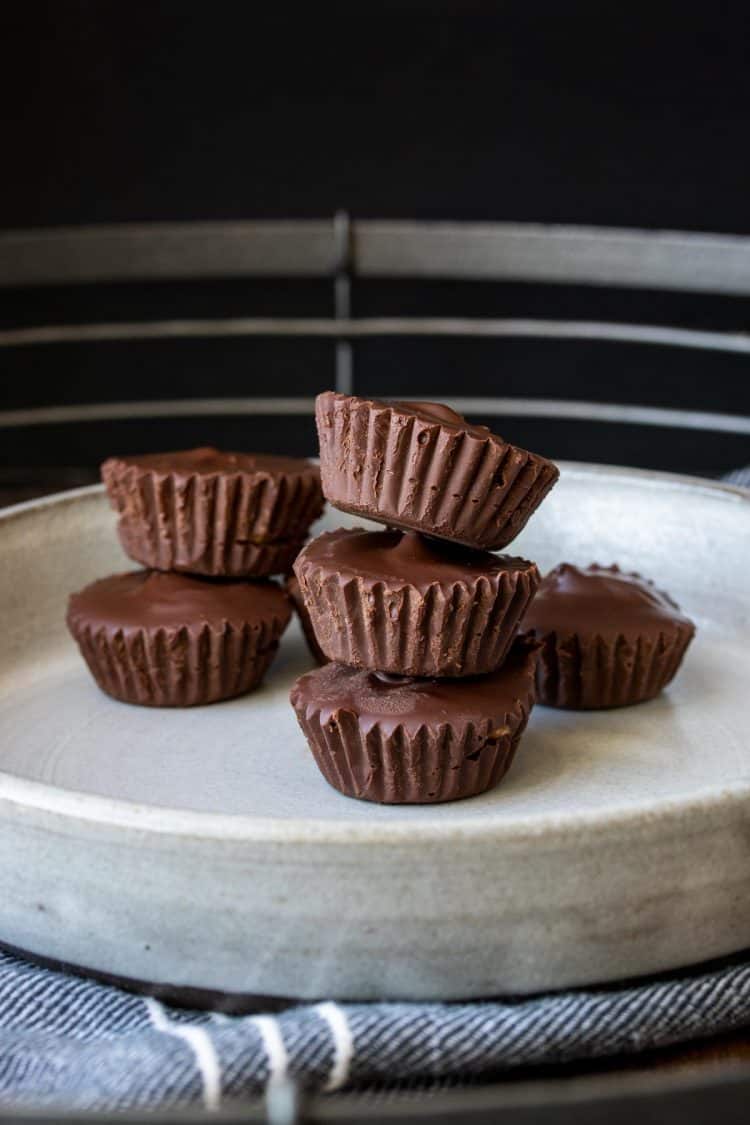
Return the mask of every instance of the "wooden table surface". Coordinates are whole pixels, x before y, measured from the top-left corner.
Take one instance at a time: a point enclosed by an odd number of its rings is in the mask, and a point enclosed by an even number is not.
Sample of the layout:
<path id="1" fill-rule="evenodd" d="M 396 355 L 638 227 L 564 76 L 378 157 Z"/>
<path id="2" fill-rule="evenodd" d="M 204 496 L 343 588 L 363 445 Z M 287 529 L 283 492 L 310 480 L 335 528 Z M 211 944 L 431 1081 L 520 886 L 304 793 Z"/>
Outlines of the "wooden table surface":
<path id="1" fill-rule="evenodd" d="M 718 1036 L 711 1039 L 654 1051 L 552 1069 L 555 1073 L 582 1074 L 628 1069 L 684 1069 L 709 1068 L 730 1063 L 750 1064 L 750 1026 L 746 1030 Z M 95 470 L 72 467 L 61 469 L 22 468 L 0 471 L 0 507 L 28 500 L 57 491 L 97 482 L 98 476 Z M 536 1068 L 532 1071 L 514 1072 L 512 1078 L 526 1079 L 540 1071 Z M 544 1073 L 550 1073 L 546 1067 Z"/>

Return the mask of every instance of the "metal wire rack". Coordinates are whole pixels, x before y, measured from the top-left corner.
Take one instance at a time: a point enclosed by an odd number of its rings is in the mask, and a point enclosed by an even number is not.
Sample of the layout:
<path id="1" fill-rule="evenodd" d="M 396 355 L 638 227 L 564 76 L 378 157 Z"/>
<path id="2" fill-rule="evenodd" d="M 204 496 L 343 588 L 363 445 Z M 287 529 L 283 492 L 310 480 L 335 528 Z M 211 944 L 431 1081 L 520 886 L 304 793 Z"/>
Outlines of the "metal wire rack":
<path id="1" fill-rule="evenodd" d="M 750 355 L 750 336 L 743 332 L 708 331 L 664 325 L 587 320 L 486 317 L 352 317 L 351 286 L 357 279 L 401 279 L 541 282 L 743 296 L 750 295 L 750 237 L 532 224 L 354 220 L 342 211 L 328 219 L 314 220 L 133 224 L 0 232 L 0 287 L 248 278 L 328 278 L 332 288 L 331 317 L 227 317 L 42 325 L 0 331 L 0 349 L 78 342 L 245 336 L 329 338 L 336 342 L 332 382 L 340 391 L 352 390 L 354 377 L 353 340 L 378 337 L 540 338 L 611 341 Z M 453 401 L 463 412 L 621 422 L 750 435 L 750 416 L 656 406 L 499 396 L 457 397 Z M 311 410 L 311 400 L 294 395 L 49 405 L 0 411 L 0 428 L 69 421 L 227 413 L 304 414 Z"/>

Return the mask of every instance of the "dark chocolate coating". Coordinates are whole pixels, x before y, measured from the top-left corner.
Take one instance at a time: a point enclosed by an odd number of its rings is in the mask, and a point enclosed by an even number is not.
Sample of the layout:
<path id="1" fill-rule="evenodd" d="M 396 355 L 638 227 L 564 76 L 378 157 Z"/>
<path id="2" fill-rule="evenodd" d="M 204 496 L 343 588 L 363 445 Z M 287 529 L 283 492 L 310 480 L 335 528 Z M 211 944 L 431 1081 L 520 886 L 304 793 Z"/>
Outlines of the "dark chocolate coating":
<path id="1" fill-rule="evenodd" d="M 258 473 L 274 476 L 283 475 L 293 477 L 308 474 L 313 467 L 308 460 L 270 454 L 222 451 L 212 447 L 198 447 L 190 450 L 126 456 L 112 459 L 128 465 L 163 473 L 170 473 L 181 476 L 244 473 L 252 475 Z"/>
<path id="2" fill-rule="evenodd" d="M 516 628 L 541 579 L 535 564 L 522 559 L 491 554 L 396 530 L 375 532 L 342 529 L 323 534 L 308 544 L 296 561 L 295 570 L 318 643 L 328 658 L 344 664 L 406 676 L 464 677 L 491 672 L 500 666 L 515 635 Z"/>
<path id="3" fill-rule="evenodd" d="M 252 581 L 213 581 L 180 574 L 143 570 L 136 570 L 98 580 L 71 596 L 69 614 L 72 621 L 83 620 L 91 627 L 123 630 L 201 628 L 206 625 L 220 631 L 227 624 L 247 624 L 258 629 L 268 620 L 288 621 L 291 614 L 287 599 L 278 585 L 270 580 Z"/>
<path id="4" fill-rule="evenodd" d="M 312 623 L 300 589 L 299 583 L 295 575 L 291 573 L 285 581 L 285 588 L 291 600 L 298 615 L 303 632 L 310 651 L 317 663 L 324 664 L 329 660 L 318 643 Z"/>
<path id="5" fill-rule="evenodd" d="M 512 445 L 482 426 L 471 425 L 448 407 L 432 403 L 386 403 L 328 391 L 315 400 L 324 496 L 336 507 L 404 530 L 413 530 L 477 548 L 494 550 L 504 547 L 516 537 L 560 475 L 556 466 L 544 458 Z"/>
<path id="6" fill-rule="evenodd" d="M 444 425 L 457 427 L 471 435 L 483 439 L 492 433 L 488 427 L 476 425 L 468 422 L 462 415 L 445 404 L 428 401 L 413 401 L 392 401 L 391 406 L 397 408 L 400 413 L 412 416 L 423 421 L 435 422 Z"/>
<path id="7" fill-rule="evenodd" d="M 537 672 L 538 702 L 557 707 L 588 709 L 629 705 L 653 698 L 674 678 L 696 628 L 667 594 L 657 590 L 651 582 L 638 575 L 623 573 L 617 566 L 580 568 L 564 562 L 545 577 L 523 620 L 522 629 L 531 633 L 543 646 Z"/>
<path id="8" fill-rule="evenodd" d="M 307 460 L 260 454 L 228 453 L 208 447 L 180 452 L 109 458 L 102 466 L 102 476 L 112 504 L 119 514 L 118 532 L 125 551 L 138 562 L 157 569 L 224 577 L 259 577 L 287 571 L 302 546 L 310 525 L 322 512 L 323 501 L 318 468 Z"/>
<path id="9" fill-rule="evenodd" d="M 534 681 L 538 647 L 526 638 L 519 638 L 501 669 L 487 676 L 456 680 L 397 680 L 331 663 L 300 678 L 291 690 L 291 701 L 319 768 L 328 782 L 345 795 L 383 803 L 430 803 L 459 799 L 479 794 L 496 785 L 509 768 L 534 703 Z"/>
<path id="10" fill-rule="evenodd" d="M 291 617 L 291 604 L 279 586 L 269 580 L 251 583 L 214 581 L 173 573 L 137 571 L 104 578 L 70 597 L 66 622 L 101 690 L 124 702 L 153 706 L 189 706 L 214 702 L 245 693 L 258 685 L 277 651 L 280 638 Z"/>

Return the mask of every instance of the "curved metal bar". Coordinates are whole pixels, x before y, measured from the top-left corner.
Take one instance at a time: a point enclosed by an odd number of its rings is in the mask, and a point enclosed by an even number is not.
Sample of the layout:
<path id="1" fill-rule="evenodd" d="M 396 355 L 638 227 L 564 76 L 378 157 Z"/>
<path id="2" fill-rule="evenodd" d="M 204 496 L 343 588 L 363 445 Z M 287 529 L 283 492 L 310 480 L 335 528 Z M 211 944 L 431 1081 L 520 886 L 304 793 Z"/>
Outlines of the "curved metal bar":
<path id="1" fill-rule="evenodd" d="M 543 283 L 587 284 L 748 295 L 750 291 L 750 238 L 738 235 L 524 223 L 476 223 L 389 221 L 373 220 L 354 224 L 356 273 L 361 277 L 531 281 Z"/>
<path id="2" fill-rule="evenodd" d="M 124 224 L 0 231 L 0 286 L 30 286 L 46 284 L 65 284 L 278 276 L 283 277 L 332 277 L 337 264 L 333 220 L 204 222 Z"/>
<path id="3" fill-rule="evenodd" d="M 750 334 L 684 329 L 668 326 L 591 321 L 506 318 L 419 318 L 387 317 L 350 319 L 237 317 L 225 318 L 41 326 L 0 331 L 0 347 L 19 347 L 74 342 L 116 341 L 200 337 L 264 336 L 330 337 L 338 340 L 386 336 L 495 338 L 517 337 L 608 341 L 679 347 L 745 354 L 750 353 Z"/>
<path id="4" fill-rule="evenodd" d="M 746 416 L 630 405 L 538 398 L 484 397 L 459 397 L 448 398 L 447 403 L 462 414 L 492 417 L 528 417 L 655 426 L 750 435 L 750 418 Z M 245 398 L 211 398 L 103 403 L 27 408 L 0 412 L 0 428 L 146 418 L 247 415 L 305 415 L 314 412 L 314 399 L 306 397 L 251 397 Z M 401 399 L 418 398 L 418 394 L 403 393 Z"/>
<path id="5" fill-rule="evenodd" d="M 527 281 L 618 286 L 750 295 L 750 237 L 734 235 L 522 223 L 478 223 L 360 220 L 351 225 L 351 269 L 354 277 L 392 277 Z M 0 286 L 151 280 L 285 276 L 333 278 L 341 257 L 333 219 L 316 220 L 153 223 L 0 231 Z"/>

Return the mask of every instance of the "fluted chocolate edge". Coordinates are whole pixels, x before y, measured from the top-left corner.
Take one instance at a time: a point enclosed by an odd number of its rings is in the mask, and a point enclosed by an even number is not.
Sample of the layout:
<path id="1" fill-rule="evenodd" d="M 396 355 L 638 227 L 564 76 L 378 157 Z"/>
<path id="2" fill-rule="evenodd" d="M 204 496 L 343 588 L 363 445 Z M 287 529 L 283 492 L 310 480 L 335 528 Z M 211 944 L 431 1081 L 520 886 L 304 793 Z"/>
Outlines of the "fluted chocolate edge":
<path id="1" fill-rule="evenodd" d="M 135 560 L 155 569 L 228 577 L 260 577 L 288 570 L 302 545 L 311 524 L 322 512 L 323 499 L 318 470 L 311 464 L 309 473 L 295 475 L 239 472 L 214 474 L 157 472 L 110 457 L 100 469 L 112 505 L 119 515 L 118 529 L 124 550 Z"/>
<path id="2" fill-rule="evenodd" d="M 478 576 L 445 588 L 437 582 L 423 590 L 407 584 L 398 588 L 380 581 L 340 575 L 310 563 L 303 550 L 294 568 L 318 645 L 329 660 L 355 667 L 417 677 L 467 677 L 491 672 L 500 667 L 515 636 L 517 627 L 542 580 L 535 563 L 526 570 L 505 570 L 491 576 Z"/>
<path id="3" fill-rule="evenodd" d="M 221 631 L 208 626 L 150 629 L 93 627 L 68 612 L 67 624 L 93 677 L 102 691 L 123 702 L 154 707 L 188 707 L 216 702 L 244 694 L 259 685 L 278 650 L 280 637 L 287 623 L 276 620 L 258 627 L 243 624 L 235 626 L 227 623 Z"/>
<path id="4" fill-rule="evenodd" d="M 543 633 L 537 629 L 528 632 L 542 644 L 536 672 L 538 702 L 551 707 L 582 710 L 621 707 L 649 700 L 657 696 L 674 678 L 695 632 L 693 623 L 685 622 L 652 634 L 626 635 L 620 632 L 615 638 L 605 638 L 600 635 L 584 636 L 573 633 Z"/>
<path id="5" fill-rule="evenodd" d="M 314 659 L 320 664 L 325 664 L 329 659 L 319 645 L 306 604 L 302 595 L 298 579 L 293 573 L 287 576 L 285 583 L 285 589 L 293 604 L 299 620 L 307 644 Z"/>
<path id="6" fill-rule="evenodd" d="M 215 551 L 208 552 L 201 558 L 189 558 L 170 556 L 169 540 L 144 539 L 141 527 L 119 521 L 118 535 L 124 550 L 129 557 L 149 568 L 204 576 L 243 579 L 263 578 L 284 573 L 289 570 L 304 545 L 304 540 L 283 541 L 260 544 L 235 542 L 231 550 L 218 559 Z"/>
<path id="7" fill-rule="evenodd" d="M 313 705 L 305 707 L 292 688 L 291 699 L 299 723 L 322 775 L 330 785 L 346 796 L 386 804 L 421 804 L 445 802 L 476 796 L 496 786 L 510 768 L 534 703 L 533 690 L 510 711 L 498 726 L 488 719 L 456 728 L 447 723 L 434 728 L 423 725 L 413 735 L 400 726 L 386 734 L 377 723 L 364 730 L 354 712 L 342 710 L 324 722 Z"/>
<path id="8" fill-rule="evenodd" d="M 324 495 L 337 508 L 402 528 L 417 530 L 474 547 L 496 550 L 508 545 L 520 532 L 559 477 L 559 469 L 547 459 L 507 443 L 494 435 L 480 436 L 401 412 L 396 406 L 325 391 L 316 399 L 316 420 L 319 436 L 321 476 Z"/>

